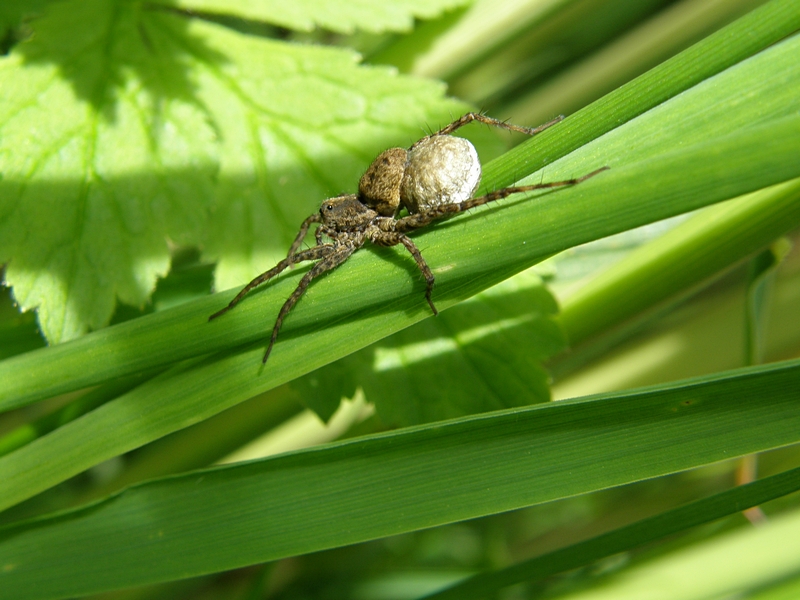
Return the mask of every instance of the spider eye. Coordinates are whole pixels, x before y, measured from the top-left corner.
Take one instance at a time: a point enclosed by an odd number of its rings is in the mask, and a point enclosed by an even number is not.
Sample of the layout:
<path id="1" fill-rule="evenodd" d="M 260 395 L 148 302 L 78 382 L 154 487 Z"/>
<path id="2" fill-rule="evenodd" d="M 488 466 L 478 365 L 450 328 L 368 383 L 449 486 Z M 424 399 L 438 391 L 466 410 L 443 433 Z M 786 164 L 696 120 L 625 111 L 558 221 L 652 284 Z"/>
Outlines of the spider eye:
<path id="1" fill-rule="evenodd" d="M 326 209 L 330 211 L 333 210 L 333 206 L 332 204 L 328 204 L 326 207 Z"/>

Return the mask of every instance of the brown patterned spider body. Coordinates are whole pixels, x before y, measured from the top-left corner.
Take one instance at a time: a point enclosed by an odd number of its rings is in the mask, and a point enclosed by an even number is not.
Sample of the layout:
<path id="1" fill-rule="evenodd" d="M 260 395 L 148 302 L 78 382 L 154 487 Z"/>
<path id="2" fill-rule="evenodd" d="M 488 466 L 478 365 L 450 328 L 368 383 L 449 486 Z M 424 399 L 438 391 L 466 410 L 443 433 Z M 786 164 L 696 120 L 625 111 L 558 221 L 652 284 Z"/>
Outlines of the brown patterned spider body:
<path id="1" fill-rule="evenodd" d="M 448 135 L 458 128 L 475 120 L 498 127 L 533 135 L 560 121 L 561 117 L 534 129 L 514 126 L 478 113 L 468 113 L 444 128 L 416 142 L 410 149 L 394 148 L 385 151 L 375 159 L 359 181 L 359 194 L 348 194 L 324 200 L 319 211 L 305 219 L 285 259 L 247 284 L 226 307 L 210 316 L 209 320 L 215 319 L 234 307 L 249 291 L 276 276 L 287 268 L 304 261 L 318 261 L 301 279 L 298 285 L 279 311 L 263 361 L 267 361 L 285 318 L 315 278 L 339 266 L 368 241 L 381 246 L 403 245 L 413 257 L 427 284 L 425 296 L 434 315 L 439 314 L 430 296 L 436 279 L 417 246 L 406 234 L 433 222 L 516 193 L 577 184 L 606 169 L 602 168 L 576 179 L 504 188 L 476 198 L 472 196 L 480 181 L 481 169 L 474 147 L 466 140 Z M 315 232 L 316 246 L 299 251 L 310 225 L 320 223 Z M 396 218 L 402 208 L 406 208 L 410 214 L 401 218 Z"/>

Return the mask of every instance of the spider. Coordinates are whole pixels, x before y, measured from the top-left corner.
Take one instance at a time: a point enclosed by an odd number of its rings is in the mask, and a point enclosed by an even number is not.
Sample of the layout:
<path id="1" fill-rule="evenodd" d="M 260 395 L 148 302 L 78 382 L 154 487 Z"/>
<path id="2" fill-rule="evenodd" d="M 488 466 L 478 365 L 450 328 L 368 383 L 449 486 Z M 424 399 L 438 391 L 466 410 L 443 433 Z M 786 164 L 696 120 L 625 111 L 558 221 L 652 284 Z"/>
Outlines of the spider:
<path id="1" fill-rule="evenodd" d="M 408 233 L 436 221 L 519 192 L 575 185 L 609 168 L 603 167 L 581 177 L 569 180 L 504 188 L 476 198 L 472 197 L 480 181 L 481 167 L 474 147 L 467 140 L 448 135 L 472 121 L 533 135 L 561 121 L 561 116 L 534 129 L 509 124 L 479 113 L 468 113 L 440 130 L 419 140 L 408 149 L 393 147 L 380 154 L 361 177 L 358 194 L 346 194 L 324 200 L 319 211 L 304 220 L 285 258 L 250 282 L 222 309 L 209 317 L 209 321 L 222 315 L 236 306 L 248 292 L 296 264 L 305 261 L 318 261 L 301 279 L 298 285 L 280 309 L 262 362 L 266 364 L 284 320 L 315 278 L 339 266 L 368 241 L 381 246 L 403 245 L 412 256 L 426 281 L 425 297 L 434 315 L 439 314 L 431 296 L 435 280 L 433 273 Z M 316 246 L 299 251 L 310 226 L 315 223 L 321 224 L 315 231 Z M 397 217 L 403 207 L 409 212 L 407 216 Z M 324 244 L 323 236 L 331 240 Z"/>

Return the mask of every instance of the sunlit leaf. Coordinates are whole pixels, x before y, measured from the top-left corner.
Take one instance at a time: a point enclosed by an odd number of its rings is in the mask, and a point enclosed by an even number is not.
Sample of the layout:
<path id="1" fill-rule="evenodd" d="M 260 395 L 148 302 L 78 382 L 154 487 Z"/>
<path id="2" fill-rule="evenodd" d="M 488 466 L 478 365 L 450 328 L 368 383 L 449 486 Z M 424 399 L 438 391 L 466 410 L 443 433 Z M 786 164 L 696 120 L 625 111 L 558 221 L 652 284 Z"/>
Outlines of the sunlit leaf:
<path id="1" fill-rule="evenodd" d="M 382 421 L 388 425 L 403 426 L 547 401 L 549 397 L 548 376 L 541 361 L 566 348 L 564 336 L 552 318 L 557 308 L 553 298 L 533 273 L 526 272 L 441 313 L 437 319 L 426 319 L 361 351 L 296 380 L 291 384 L 302 396 L 305 403 L 325 419 L 330 418 L 342 397 L 351 397 L 358 387 L 364 391 L 367 401 L 373 402 Z"/>
<path id="2" fill-rule="evenodd" d="M 406 144 L 418 137 L 421 124 L 443 122 L 464 106 L 443 98 L 440 85 L 398 76 L 388 69 L 359 67 L 354 52 L 276 42 L 243 35 L 182 15 L 112 0 L 70 1 L 50 4 L 46 16 L 32 22 L 35 34 L 0 61 L 0 164 L 0 263 L 9 262 L 6 277 L 22 310 L 37 309 L 40 326 L 51 342 L 65 341 L 108 323 L 117 299 L 137 307 L 147 301 L 157 280 L 169 270 L 169 243 L 205 245 L 209 256 L 220 260 L 217 283 L 225 288 L 242 282 L 285 249 L 298 224 L 322 199 L 352 185 L 366 164 L 391 140 Z"/>

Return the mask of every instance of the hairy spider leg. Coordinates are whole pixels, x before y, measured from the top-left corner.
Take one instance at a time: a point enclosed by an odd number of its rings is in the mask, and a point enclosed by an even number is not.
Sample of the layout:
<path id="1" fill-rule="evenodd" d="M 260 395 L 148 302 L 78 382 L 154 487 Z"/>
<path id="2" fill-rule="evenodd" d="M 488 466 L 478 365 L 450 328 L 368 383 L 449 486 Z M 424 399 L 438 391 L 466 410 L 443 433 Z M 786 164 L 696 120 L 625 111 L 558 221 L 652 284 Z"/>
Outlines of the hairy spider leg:
<path id="1" fill-rule="evenodd" d="M 268 347 L 261 362 L 266 363 L 276 340 L 284 319 L 308 288 L 313 279 L 326 272 L 334 269 L 344 262 L 357 250 L 362 246 L 363 244 L 337 244 L 322 246 L 332 250 L 326 256 L 312 267 L 302 278 L 296 288 L 281 308 L 275 322 Z"/>
<path id="2" fill-rule="evenodd" d="M 296 254 L 300 246 L 303 242 L 310 226 L 314 223 L 320 223 L 322 219 L 321 215 L 317 212 L 306 218 L 301 225 L 300 229 L 288 251 L 287 258 L 289 258 Z M 317 231 L 317 246 L 321 245 L 321 239 Z"/>
<path id="3" fill-rule="evenodd" d="M 412 145 L 411 149 L 417 146 L 421 143 L 435 136 L 448 135 L 460 128 L 474 121 L 479 121 L 480 123 L 530 135 L 535 135 L 565 119 L 563 115 L 559 116 L 554 119 L 535 128 L 531 128 L 515 125 L 475 112 L 471 112 L 464 115 L 438 131 L 418 141 Z"/>
<path id="4" fill-rule="evenodd" d="M 401 244 L 409 251 L 426 280 L 427 287 L 425 296 L 434 316 L 438 315 L 438 310 L 432 300 L 432 290 L 435 282 L 435 278 L 427 263 L 418 248 L 411 239 L 404 234 L 396 232 L 386 232 L 382 231 L 370 238 L 375 244 L 386 246 L 391 246 Z"/>
<path id="5" fill-rule="evenodd" d="M 438 310 L 435 306 L 432 300 L 432 291 L 435 281 L 434 275 L 421 254 L 418 248 L 411 239 L 403 234 L 399 234 L 399 240 L 411 254 L 415 260 L 419 268 L 426 280 L 426 292 L 425 296 L 434 316 L 438 316 Z"/>
<path id="6" fill-rule="evenodd" d="M 563 181 L 551 182 L 505 188 L 491 192 L 485 195 L 458 203 L 447 204 L 436 206 L 424 212 L 413 214 L 397 220 L 394 226 L 394 230 L 401 233 L 408 232 L 426 226 L 432 222 L 509 196 L 513 194 L 530 191 L 576 185 L 610 168 L 605 166 L 581 177 Z"/>
<path id="7" fill-rule="evenodd" d="M 274 277 L 279 274 L 287 268 L 299 262 L 323 258 L 331 254 L 334 248 L 334 244 L 323 244 L 325 245 L 316 246 L 289 256 L 278 263 L 271 269 L 263 273 L 255 278 L 242 289 L 226 307 L 211 315 L 208 320 L 210 321 L 222 315 L 233 308 L 249 291 Z"/>

